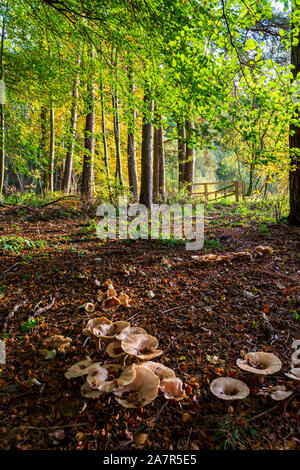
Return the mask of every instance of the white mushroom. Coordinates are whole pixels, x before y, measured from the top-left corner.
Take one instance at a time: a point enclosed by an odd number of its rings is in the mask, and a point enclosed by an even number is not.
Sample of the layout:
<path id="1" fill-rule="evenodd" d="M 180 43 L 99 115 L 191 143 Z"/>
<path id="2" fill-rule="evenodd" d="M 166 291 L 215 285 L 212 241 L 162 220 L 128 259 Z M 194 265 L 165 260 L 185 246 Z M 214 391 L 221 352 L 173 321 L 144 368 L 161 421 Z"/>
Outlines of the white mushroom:
<path id="1" fill-rule="evenodd" d="M 146 334 L 146 330 L 142 329 L 144 328 L 136 327 L 132 327 L 128 326 L 130 327 L 125 328 L 120 334 L 116 335 L 116 339 L 121 341 L 122 340 L 131 335 L 136 334 Z"/>
<path id="2" fill-rule="evenodd" d="M 126 355 L 127 353 L 122 349 L 121 342 L 119 341 L 115 341 L 111 343 L 107 346 L 106 352 L 110 357 L 115 359 L 120 358 Z"/>
<path id="3" fill-rule="evenodd" d="M 260 352 L 250 352 L 245 354 L 244 358 L 239 358 L 236 362 L 239 368 L 246 371 L 254 373 L 260 375 L 268 375 L 273 374 L 281 370 L 282 364 L 279 358 L 272 353 Z"/>
<path id="4" fill-rule="evenodd" d="M 101 306 L 102 306 L 103 311 L 114 311 L 118 308 L 120 304 L 120 300 L 118 298 L 114 297 L 109 297 L 105 299 L 104 299 Z"/>
<path id="5" fill-rule="evenodd" d="M 128 354 L 136 357 L 142 360 L 150 360 L 161 355 L 164 352 L 161 350 L 157 350 L 158 344 L 158 340 L 153 336 L 146 334 L 132 334 L 121 341 L 121 346 L 124 351 Z"/>
<path id="6" fill-rule="evenodd" d="M 294 380 L 300 381 L 300 368 L 291 368 L 289 372 L 284 374 L 286 375 L 286 376 Z"/>
<path id="7" fill-rule="evenodd" d="M 229 400 L 244 399 L 249 395 L 250 391 L 247 385 L 243 382 L 237 379 L 229 377 L 221 377 L 212 381 L 210 385 L 210 389 L 213 394 L 219 398 L 225 400 Z"/>
<path id="8" fill-rule="evenodd" d="M 98 338 L 101 336 L 105 336 L 111 327 L 112 323 L 110 320 L 105 317 L 100 317 L 89 320 L 88 322 L 83 330 L 83 334 L 87 336 L 93 337 L 93 336 Z"/>
<path id="9" fill-rule="evenodd" d="M 85 306 L 85 311 L 89 313 L 93 313 L 95 309 L 95 305 L 93 303 L 89 302 L 90 303 L 86 303 Z"/>
<path id="10" fill-rule="evenodd" d="M 67 348 L 69 347 L 72 341 L 72 339 L 68 337 L 66 337 L 59 335 L 53 335 L 45 340 L 45 342 L 46 346 L 55 349 L 59 352 L 61 352 L 65 353 Z"/>
<path id="11" fill-rule="evenodd" d="M 183 384 L 181 380 L 179 378 L 175 377 L 164 378 L 160 383 L 160 388 L 164 394 L 165 398 L 168 399 L 172 399 L 176 401 L 182 400 L 186 397 L 186 393 L 183 389 Z"/>
<path id="12" fill-rule="evenodd" d="M 74 364 L 66 371 L 65 376 L 68 380 L 69 379 L 77 377 L 82 376 L 88 373 L 87 369 L 92 363 L 91 359 L 87 356 L 86 359 L 78 362 Z"/>

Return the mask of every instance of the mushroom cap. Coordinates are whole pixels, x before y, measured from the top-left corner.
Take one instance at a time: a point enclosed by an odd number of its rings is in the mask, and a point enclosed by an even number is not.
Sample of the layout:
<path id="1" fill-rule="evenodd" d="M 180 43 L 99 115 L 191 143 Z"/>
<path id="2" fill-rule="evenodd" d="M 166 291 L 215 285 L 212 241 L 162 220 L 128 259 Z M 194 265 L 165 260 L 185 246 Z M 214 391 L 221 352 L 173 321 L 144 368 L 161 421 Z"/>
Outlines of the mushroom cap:
<path id="1" fill-rule="evenodd" d="M 84 397 L 89 398 L 98 398 L 101 394 L 105 393 L 96 389 L 91 388 L 88 384 L 89 383 L 84 383 L 81 388 L 81 393 Z"/>
<path id="2" fill-rule="evenodd" d="M 249 395 L 250 391 L 247 385 L 243 382 L 237 379 L 229 377 L 222 377 L 215 379 L 211 382 L 210 387 L 211 392 L 216 396 L 221 399 L 225 400 L 229 400 L 244 399 Z"/>
<path id="3" fill-rule="evenodd" d="M 232 252 L 230 253 L 230 257 L 233 259 L 252 259 L 252 254 L 248 251 L 243 251 L 239 252 Z"/>
<path id="4" fill-rule="evenodd" d="M 121 292 L 119 295 L 118 299 L 119 299 L 121 305 L 125 306 L 126 307 L 130 307 L 129 302 L 129 296 L 125 293 Z"/>
<path id="5" fill-rule="evenodd" d="M 123 330 L 120 334 L 116 335 L 116 339 L 120 341 L 133 334 L 146 334 L 146 330 L 142 329 L 144 328 L 136 327 L 131 327 L 129 326 Z"/>
<path id="6" fill-rule="evenodd" d="M 101 391 L 101 385 L 104 383 L 108 376 L 108 374 L 107 370 L 102 367 L 99 363 L 92 363 L 87 369 L 87 375 L 86 382 L 91 389 L 96 389 Z"/>
<path id="7" fill-rule="evenodd" d="M 45 340 L 45 344 L 49 347 L 56 349 L 60 352 L 65 352 L 65 349 L 69 346 L 72 341 L 72 339 L 68 337 L 65 337 L 61 335 L 53 335 Z"/>
<path id="8" fill-rule="evenodd" d="M 133 334 L 126 337 L 121 341 L 121 347 L 127 354 L 135 356 L 142 360 L 150 360 L 162 354 L 164 352 L 161 350 L 157 350 L 158 343 L 158 339 L 153 336 L 146 334 Z"/>
<path id="9" fill-rule="evenodd" d="M 112 311 L 116 310 L 119 306 L 120 304 L 120 300 L 114 296 L 110 297 L 109 297 L 103 300 L 102 304 L 102 308 L 105 312 L 108 311 Z"/>
<path id="10" fill-rule="evenodd" d="M 261 256 L 265 256 L 269 254 L 272 254 L 274 250 L 273 249 L 272 247 L 268 246 L 264 246 L 260 245 L 255 247 L 254 250 L 256 252 Z"/>
<path id="11" fill-rule="evenodd" d="M 272 353 L 260 352 L 248 352 L 244 358 L 239 358 L 236 362 L 239 368 L 246 371 L 261 375 L 268 375 L 273 374 L 281 370 L 282 364 L 279 358 Z M 257 367 L 263 367 L 260 369 Z"/>
<path id="12" fill-rule="evenodd" d="M 110 327 L 111 327 L 112 323 L 110 320 L 105 317 L 98 317 L 88 321 L 85 328 L 83 330 L 83 334 L 84 334 L 91 337 L 94 336 L 99 338 L 101 336 L 105 336 L 106 332 L 109 331 Z"/>
<path id="13" fill-rule="evenodd" d="M 294 380 L 296 380 L 300 381 L 300 368 L 291 368 L 289 372 L 284 374 L 286 375 L 286 376 L 293 379 Z"/>
<path id="14" fill-rule="evenodd" d="M 152 402 L 156 397 L 158 393 L 159 383 L 159 379 L 154 373 L 147 369 L 142 366 L 135 366 L 136 376 L 134 380 L 128 385 L 122 389 L 118 391 L 114 392 L 115 397 L 118 403 L 127 408 L 132 408 L 143 407 Z M 123 396 L 129 392 L 133 392 L 126 398 Z"/>
<path id="15" fill-rule="evenodd" d="M 87 356 L 86 359 L 78 362 L 72 365 L 65 373 L 65 378 L 69 379 L 77 377 L 82 376 L 88 373 L 88 367 L 93 364 L 92 363 L 91 359 Z"/>
<path id="16" fill-rule="evenodd" d="M 280 401 L 285 399 L 292 395 L 293 391 L 292 391 L 277 390 L 272 393 L 271 394 L 272 399 L 276 401 Z"/>
<path id="17" fill-rule="evenodd" d="M 106 349 L 106 353 L 112 358 L 119 358 L 125 355 L 126 355 L 126 353 L 123 349 L 122 346 L 121 341 L 114 341 L 109 344 Z"/>
<path id="18" fill-rule="evenodd" d="M 129 327 L 130 323 L 129 322 L 121 321 L 118 321 L 111 323 L 109 327 L 104 333 L 99 336 L 100 339 L 104 341 L 111 341 L 115 340 L 116 336 L 120 334 L 124 329 Z"/>
<path id="19" fill-rule="evenodd" d="M 166 399 L 172 399 L 176 401 L 183 400 L 186 396 L 186 394 L 182 387 L 183 387 L 183 383 L 182 383 L 181 379 L 180 379 L 176 377 L 168 377 L 170 378 L 163 379 L 160 384 L 160 388 L 163 392 Z"/>
<path id="20" fill-rule="evenodd" d="M 142 366 L 150 370 L 157 375 L 160 381 L 165 380 L 163 379 L 175 378 L 175 372 L 171 369 L 163 365 L 163 364 L 151 361 L 147 361 L 147 362 L 142 363 Z"/>
<path id="21" fill-rule="evenodd" d="M 85 311 L 89 313 L 90 313 L 94 312 L 95 308 L 95 305 L 91 302 L 89 302 L 85 304 Z"/>
<path id="22" fill-rule="evenodd" d="M 133 364 L 124 368 L 119 364 L 106 364 L 101 367 L 108 372 L 108 376 L 111 372 L 115 377 L 111 380 L 106 380 L 101 386 L 101 390 L 107 393 L 113 392 L 119 390 L 124 387 L 130 384 L 135 379 L 136 375 L 136 366 L 137 365 Z"/>

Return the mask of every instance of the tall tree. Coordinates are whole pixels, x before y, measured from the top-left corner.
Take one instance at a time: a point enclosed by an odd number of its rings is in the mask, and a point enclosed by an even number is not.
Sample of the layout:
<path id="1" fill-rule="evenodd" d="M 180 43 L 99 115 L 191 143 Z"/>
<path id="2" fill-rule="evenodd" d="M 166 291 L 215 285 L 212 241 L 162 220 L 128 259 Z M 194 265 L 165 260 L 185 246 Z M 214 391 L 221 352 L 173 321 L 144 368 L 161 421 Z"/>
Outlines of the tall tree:
<path id="1" fill-rule="evenodd" d="M 48 170 L 48 190 L 51 192 L 55 191 L 54 190 L 54 175 L 55 153 L 55 110 L 53 101 L 51 101 L 50 108 L 50 142 L 49 149 Z"/>
<path id="2" fill-rule="evenodd" d="M 93 202 L 93 169 L 95 130 L 95 88 L 94 61 L 95 55 L 94 50 L 94 46 L 90 46 L 90 51 L 89 53 L 91 61 L 91 71 L 88 78 L 87 87 L 86 110 L 86 120 L 84 138 L 85 143 L 84 147 L 85 147 L 83 163 L 81 187 L 81 193 L 82 199 L 86 202 Z"/>
<path id="3" fill-rule="evenodd" d="M 194 125 L 192 121 L 186 119 L 185 123 L 186 133 L 186 155 L 184 177 L 184 183 L 187 183 L 187 189 L 190 193 L 192 191 L 192 187 L 194 180 L 194 167 L 195 153 L 193 144 L 192 140 Z"/>
<path id="4" fill-rule="evenodd" d="M 179 181 L 179 187 L 183 185 L 184 181 L 185 173 L 185 162 L 186 156 L 185 129 L 184 120 L 178 120 L 177 124 L 178 142 L 178 149 Z"/>
<path id="5" fill-rule="evenodd" d="M 134 81 L 133 70 L 130 63 L 128 69 L 129 91 L 130 102 L 128 111 L 129 115 L 128 123 L 127 144 L 128 173 L 129 185 L 132 193 L 135 199 L 138 200 L 138 178 L 137 173 L 136 150 L 136 111 L 134 103 L 135 86 Z"/>
<path id="6" fill-rule="evenodd" d="M 112 61 L 112 70 L 114 75 L 112 79 L 111 88 L 112 102 L 113 112 L 114 132 L 116 152 L 116 169 L 115 174 L 116 180 L 120 182 L 121 186 L 123 186 L 122 163 L 121 159 L 120 136 L 119 106 L 118 89 L 118 53 L 117 49 L 114 58 L 114 48 L 112 48 L 112 55 L 111 53 Z"/>
<path id="7" fill-rule="evenodd" d="M 2 201 L 2 197 L 4 182 L 5 160 L 5 112 L 4 108 L 5 102 L 5 95 L 4 72 L 4 45 L 5 33 L 6 17 L 8 4 L 7 2 L 6 8 L 6 12 L 2 13 L 1 43 L 0 50 L 0 85 L 2 88 L 0 91 L 1 96 L 0 97 L 0 202 Z"/>
<path id="8" fill-rule="evenodd" d="M 144 90 L 144 107 L 142 129 L 142 141 L 141 164 L 141 185 L 139 202 L 149 208 L 151 208 L 152 203 L 153 191 L 153 177 L 152 173 L 153 169 L 152 167 L 153 163 L 152 159 L 153 151 L 153 125 L 151 121 L 153 114 L 153 100 L 148 89 Z"/>

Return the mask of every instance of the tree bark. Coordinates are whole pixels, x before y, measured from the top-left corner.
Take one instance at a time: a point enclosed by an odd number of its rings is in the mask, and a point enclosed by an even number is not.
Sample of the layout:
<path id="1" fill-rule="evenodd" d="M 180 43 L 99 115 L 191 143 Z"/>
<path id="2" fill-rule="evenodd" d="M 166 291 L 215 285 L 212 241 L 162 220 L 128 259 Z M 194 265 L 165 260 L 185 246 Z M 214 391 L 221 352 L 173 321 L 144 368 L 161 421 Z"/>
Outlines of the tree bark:
<path id="1" fill-rule="evenodd" d="M 85 133 L 85 150 L 84 154 L 82 175 L 81 188 L 81 196 L 84 201 L 90 203 L 93 201 L 93 170 L 94 148 L 95 117 L 95 82 L 94 69 L 89 78 L 87 86 L 86 118 Z M 92 47 L 90 54 L 93 70 L 94 68 L 94 48 Z"/>
<path id="2" fill-rule="evenodd" d="M 3 96 L 3 102 L 0 103 L 0 202 L 2 202 L 2 198 L 4 183 L 5 161 L 5 113 L 4 106 L 5 96 Z M 3 60 L 4 50 L 4 44 L 5 28 L 6 18 L 4 14 L 3 16 L 2 22 L 1 37 L 0 62 L 0 80 L 2 81 L 4 78 L 4 64 Z M 2 93 L 5 94 L 5 88 Z M 8 2 L 7 5 L 8 7 Z"/>
<path id="3" fill-rule="evenodd" d="M 187 189 L 191 194 L 192 190 L 192 186 L 194 181 L 194 167 L 195 153 L 194 148 L 191 141 L 192 131 L 194 127 L 193 123 L 190 121 L 186 120 L 185 122 L 186 134 L 186 138 L 187 142 L 186 147 L 186 156 L 184 168 L 184 183 L 187 184 Z"/>
<path id="4" fill-rule="evenodd" d="M 46 150 L 47 146 L 47 113 L 48 109 L 46 105 L 41 106 L 40 120 L 41 118 L 41 155 L 42 159 L 43 175 L 42 174 L 43 182 L 43 192 L 47 191 L 48 183 L 48 179 L 47 158 Z"/>
<path id="5" fill-rule="evenodd" d="M 116 169 L 115 176 L 117 181 L 118 179 L 122 187 L 123 186 L 122 165 L 121 159 L 120 138 L 120 124 L 119 120 L 118 97 L 118 89 L 117 85 L 118 81 L 118 73 L 117 66 L 118 68 L 117 59 L 117 51 L 115 59 L 113 59 L 113 49 L 112 52 L 112 64 L 114 72 L 114 77 L 112 81 L 111 89 L 112 99 L 113 114 L 114 132 L 116 152 Z"/>
<path id="6" fill-rule="evenodd" d="M 154 144 L 153 167 L 153 201 L 157 202 L 159 194 L 164 202 L 165 199 L 165 163 L 164 159 L 163 136 L 163 127 L 161 123 L 162 119 L 162 115 L 157 115 L 156 121 L 158 126 L 154 130 Z"/>
<path id="7" fill-rule="evenodd" d="M 101 106 L 102 129 L 102 137 L 103 145 L 104 161 L 105 169 L 107 182 L 109 194 L 110 199 L 111 197 L 111 193 L 110 176 L 108 158 L 108 150 L 106 132 L 106 127 L 105 108 L 104 93 L 103 84 L 102 73 L 101 71 L 100 84 Z"/>
<path id="8" fill-rule="evenodd" d="M 134 101 L 135 87 L 132 68 L 129 66 L 128 75 L 130 92 L 132 99 L 132 104 L 129 104 L 129 114 L 130 118 L 128 123 L 127 146 L 128 172 L 129 185 L 133 196 L 137 201 L 139 196 L 138 191 L 138 178 L 137 173 L 136 150 L 136 140 L 135 136 L 136 128 L 136 111 L 134 105 Z"/>
<path id="9" fill-rule="evenodd" d="M 290 162 L 291 168 L 289 174 L 290 207 L 290 213 L 288 218 L 290 223 L 297 226 L 300 226 L 300 113 L 299 109 L 300 103 L 298 104 L 297 114 L 290 124 L 289 144 L 290 158 Z M 292 70 L 294 81 L 300 72 L 300 32 L 298 32 L 298 45 L 291 45 L 291 64 L 295 66 Z"/>
<path id="10" fill-rule="evenodd" d="M 78 98 L 79 94 L 78 90 L 79 86 L 79 71 L 78 70 L 73 82 L 72 97 L 72 101 L 70 123 L 69 134 L 68 139 L 70 139 L 68 142 L 66 157 L 63 176 L 63 181 L 62 188 L 66 194 L 70 193 L 71 182 L 73 163 L 74 148 L 76 136 L 77 123 L 78 105 Z M 77 65 L 79 69 L 81 62 L 81 45 L 80 47 L 77 60 Z"/>
<path id="11" fill-rule="evenodd" d="M 143 114 L 142 135 L 142 144 L 141 167 L 141 184 L 140 197 L 139 202 L 149 208 L 151 208 L 152 204 L 153 183 L 152 172 L 152 154 L 153 142 L 152 144 L 153 136 L 153 126 L 151 120 L 153 112 L 153 101 L 149 95 L 148 91 L 145 91 L 144 96 L 144 104 L 145 110 Z M 149 112 L 150 116 L 148 117 Z"/>
<path id="12" fill-rule="evenodd" d="M 51 192 L 55 191 L 54 190 L 54 170 L 55 148 L 55 111 L 53 102 L 51 100 L 50 113 L 50 144 L 49 151 L 48 172 L 48 190 Z"/>
<path id="13" fill-rule="evenodd" d="M 184 121 L 178 121 L 177 123 L 178 135 L 178 151 L 179 173 L 179 189 L 184 183 L 185 166 L 186 152 L 186 145 L 185 141 L 186 135 Z"/>

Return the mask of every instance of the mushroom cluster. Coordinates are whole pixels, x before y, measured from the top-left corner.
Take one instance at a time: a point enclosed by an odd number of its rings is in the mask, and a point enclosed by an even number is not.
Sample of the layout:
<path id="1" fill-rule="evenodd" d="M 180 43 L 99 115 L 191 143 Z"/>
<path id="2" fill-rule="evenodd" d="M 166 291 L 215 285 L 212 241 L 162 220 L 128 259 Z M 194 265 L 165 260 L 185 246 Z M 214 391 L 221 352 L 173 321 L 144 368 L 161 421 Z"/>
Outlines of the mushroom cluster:
<path id="1" fill-rule="evenodd" d="M 112 393 L 118 403 L 127 408 L 143 407 L 152 402 L 161 390 L 166 399 L 172 399 L 176 401 L 184 399 L 186 395 L 183 389 L 183 383 L 175 374 L 173 370 L 160 363 L 151 361 L 164 353 L 158 347 L 158 341 L 156 337 L 150 335 L 142 328 L 130 326 L 130 322 L 122 321 L 113 322 L 104 317 L 90 319 L 83 330 L 83 334 L 106 344 L 106 352 L 109 357 L 120 362 L 100 364 L 99 362 L 92 362 L 89 357 L 71 366 L 65 373 L 67 380 L 77 377 L 86 376 L 84 384 L 81 388 L 81 394 L 88 398 L 97 398 L 104 393 Z M 126 360 L 135 361 L 131 364 L 126 366 Z"/>
<path id="2" fill-rule="evenodd" d="M 97 300 L 101 305 L 104 312 L 113 311 L 117 310 L 120 305 L 130 308 L 129 300 L 129 296 L 125 293 L 121 292 L 118 297 L 116 291 L 111 280 L 109 278 L 104 284 L 105 291 L 98 290 L 97 295 Z M 95 285 L 99 286 L 100 284 L 97 280 Z"/>
<path id="3" fill-rule="evenodd" d="M 273 253 L 273 248 L 266 246 L 257 246 L 253 250 L 249 250 L 237 252 L 229 252 L 224 255 L 209 254 L 203 255 L 195 255 L 191 256 L 192 259 L 198 262 L 206 264 L 209 263 L 225 262 L 233 260 L 238 259 L 252 260 L 254 258 L 261 257 L 265 257 Z"/>

